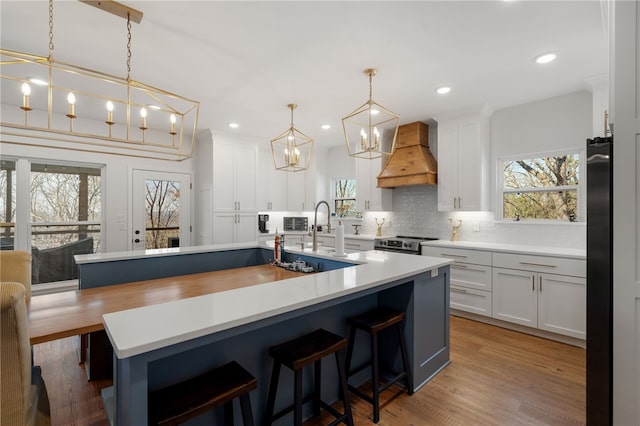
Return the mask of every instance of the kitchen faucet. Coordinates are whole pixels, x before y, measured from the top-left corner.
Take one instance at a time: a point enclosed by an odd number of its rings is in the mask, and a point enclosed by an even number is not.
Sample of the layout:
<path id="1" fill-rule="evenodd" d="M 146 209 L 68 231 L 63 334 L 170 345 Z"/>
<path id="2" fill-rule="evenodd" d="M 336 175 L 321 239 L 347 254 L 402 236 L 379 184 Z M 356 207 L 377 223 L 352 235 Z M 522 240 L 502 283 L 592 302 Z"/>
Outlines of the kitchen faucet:
<path id="1" fill-rule="evenodd" d="M 326 204 L 328 212 L 327 232 L 330 233 L 331 231 L 330 219 L 331 215 L 330 207 L 327 201 L 321 200 L 323 201 L 319 201 L 315 207 L 314 223 L 313 230 L 313 242 L 312 251 L 317 251 L 317 217 L 318 209 L 321 204 Z"/>

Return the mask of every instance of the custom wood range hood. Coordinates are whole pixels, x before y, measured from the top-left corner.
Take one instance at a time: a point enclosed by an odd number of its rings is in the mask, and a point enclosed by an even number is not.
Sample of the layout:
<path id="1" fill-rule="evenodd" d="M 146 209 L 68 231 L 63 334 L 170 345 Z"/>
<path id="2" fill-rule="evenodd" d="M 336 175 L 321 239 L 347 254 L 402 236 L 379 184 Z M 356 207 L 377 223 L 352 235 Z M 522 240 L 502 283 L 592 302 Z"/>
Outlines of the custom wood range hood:
<path id="1" fill-rule="evenodd" d="M 437 163 L 429 149 L 428 140 L 428 126 L 420 121 L 399 126 L 395 149 L 383 167 L 377 178 L 379 188 L 392 188 L 400 186 L 423 184 L 437 184 Z"/>

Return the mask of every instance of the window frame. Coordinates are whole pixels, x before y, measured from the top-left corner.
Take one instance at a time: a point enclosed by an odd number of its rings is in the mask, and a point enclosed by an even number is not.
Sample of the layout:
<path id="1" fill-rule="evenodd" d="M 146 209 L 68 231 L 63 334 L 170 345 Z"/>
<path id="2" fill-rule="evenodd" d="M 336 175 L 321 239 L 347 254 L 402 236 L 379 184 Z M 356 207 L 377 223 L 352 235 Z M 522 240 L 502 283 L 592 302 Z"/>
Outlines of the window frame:
<path id="1" fill-rule="evenodd" d="M 348 216 L 344 216 L 344 218 L 356 218 L 357 208 L 357 194 L 358 182 L 356 176 L 344 176 L 342 177 L 332 177 L 330 181 L 331 183 L 330 191 L 331 195 L 331 200 L 335 215 L 338 217 L 337 211 L 335 211 L 336 207 L 336 202 L 340 200 L 354 200 L 355 204 L 353 215 Z M 338 198 L 336 188 L 337 181 L 341 180 L 353 180 L 355 187 L 355 198 Z"/>
<path id="2" fill-rule="evenodd" d="M 496 159 L 496 222 L 509 223 L 544 224 L 586 224 L 586 163 L 585 159 L 586 151 L 583 147 L 574 147 L 558 150 L 542 151 L 538 152 L 505 156 L 501 156 Z M 519 189 L 504 188 L 504 166 L 506 162 L 528 159 L 537 159 L 565 155 L 579 155 L 578 161 L 579 175 L 578 184 L 574 186 L 572 185 L 553 187 L 547 187 Z M 504 217 L 504 198 L 505 194 L 522 192 L 544 192 L 548 193 L 566 190 L 576 191 L 576 202 L 578 213 L 575 221 L 552 219 L 529 219 L 523 218 L 516 220 Z"/>
<path id="3" fill-rule="evenodd" d="M 100 241 L 99 252 L 105 252 L 106 220 L 106 164 L 76 161 L 69 161 L 7 155 L 1 155 L 1 159 L 15 162 L 16 178 L 16 205 L 14 221 L 14 249 L 32 252 L 32 228 L 36 226 L 59 225 L 59 223 L 31 222 L 31 164 L 41 164 L 72 167 L 94 168 L 100 170 L 100 201 L 101 205 L 99 223 L 100 228 L 99 235 Z M 59 285 L 63 285 L 67 281 L 55 281 L 48 283 L 40 283 L 35 285 L 47 287 Z M 74 221 L 72 225 L 94 225 L 96 221 Z"/>

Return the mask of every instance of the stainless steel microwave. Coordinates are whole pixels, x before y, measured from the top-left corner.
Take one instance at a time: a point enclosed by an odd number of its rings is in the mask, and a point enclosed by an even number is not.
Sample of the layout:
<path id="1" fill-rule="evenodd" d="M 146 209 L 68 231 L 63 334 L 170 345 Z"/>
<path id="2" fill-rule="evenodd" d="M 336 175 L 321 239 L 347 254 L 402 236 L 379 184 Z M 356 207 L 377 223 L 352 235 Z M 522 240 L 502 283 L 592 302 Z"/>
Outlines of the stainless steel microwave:
<path id="1" fill-rule="evenodd" d="M 308 217 L 284 217 L 283 219 L 284 231 L 299 231 L 304 232 L 308 231 Z"/>

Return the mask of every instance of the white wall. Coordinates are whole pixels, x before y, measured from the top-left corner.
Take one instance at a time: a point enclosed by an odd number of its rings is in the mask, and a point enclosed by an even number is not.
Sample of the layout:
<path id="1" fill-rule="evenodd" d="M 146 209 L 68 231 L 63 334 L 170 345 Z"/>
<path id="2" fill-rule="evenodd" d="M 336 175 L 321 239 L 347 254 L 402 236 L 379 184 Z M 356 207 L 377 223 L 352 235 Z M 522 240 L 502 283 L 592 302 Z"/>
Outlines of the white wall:
<path id="1" fill-rule="evenodd" d="M 25 158 L 42 161 L 66 161 L 90 163 L 105 166 L 105 192 L 103 196 L 104 226 L 102 232 L 102 251 L 121 251 L 128 250 L 128 245 L 132 235 L 131 210 L 132 169 L 138 169 L 191 174 L 192 160 L 185 160 L 181 162 L 137 158 L 115 155 L 37 147 L 16 145 L 0 141 L 0 154 L 5 157 Z"/>
<path id="2" fill-rule="evenodd" d="M 414 235 L 449 239 L 451 230 L 448 218 L 462 219 L 463 223 L 459 231 L 459 240 L 486 242 L 521 243 L 526 242 L 533 245 L 581 248 L 586 248 L 586 229 L 584 223 L 571 223 L 552 225 L 542 225 L 494 221 L 494 212 L 438 212 L 437 207 L 437 186 L 420 185 L 396 188 L 393 194 L 393 206 L 392 228 L 385 232 L 401 235 Z M 496 170 L 498 158 L 502 156 L 517 155 L 572 148 L 584 148 L 587 138 L 591 136 L 592 122 L 592 107 L 591 94 L 585 91 L 575 93 L 495 111 L 491 118 L 491 157 L 490 170 Z M 495 211 L 496 175 L 494 171 L 490 180 L 492 198 L 490 204 Z M 437 143 L 434 138 L 429 140 L 431 149 L 437 159 Z"/>

